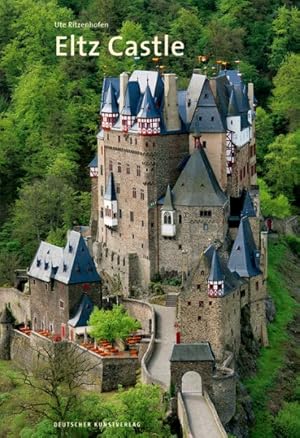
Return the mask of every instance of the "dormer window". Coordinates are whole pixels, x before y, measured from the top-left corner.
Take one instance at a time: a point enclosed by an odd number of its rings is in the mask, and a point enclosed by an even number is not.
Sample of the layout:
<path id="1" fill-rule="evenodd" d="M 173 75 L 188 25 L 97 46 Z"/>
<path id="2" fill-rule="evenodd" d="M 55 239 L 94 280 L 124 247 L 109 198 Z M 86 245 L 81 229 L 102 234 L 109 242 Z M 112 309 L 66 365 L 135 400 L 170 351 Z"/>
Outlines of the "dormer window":
<path id="1" fill-rule="evenodd" d="M 44 265 L 45 269 L 46 270 L 47 270 L 49 266 L 49 263 L 47 262 L 46 261 Z"/>
<path id="2" fill-rule="evenodd" d="M 73 249 L 72 245 L 70 243 L 69 245 L 69 253 L 72 253 Z"/>
<path id="3" fill-rule="evenodd" d="M 39 259 L 37 259 L 36 263 L 37 267 L 40 267 L 41 263 L 41 260 Z"/>
<path id="4" fill-rule="evenodd" d="M 63 272 L 66 272 L 67 270 L 67 266 L 64 262 L 63 267 Z"/>

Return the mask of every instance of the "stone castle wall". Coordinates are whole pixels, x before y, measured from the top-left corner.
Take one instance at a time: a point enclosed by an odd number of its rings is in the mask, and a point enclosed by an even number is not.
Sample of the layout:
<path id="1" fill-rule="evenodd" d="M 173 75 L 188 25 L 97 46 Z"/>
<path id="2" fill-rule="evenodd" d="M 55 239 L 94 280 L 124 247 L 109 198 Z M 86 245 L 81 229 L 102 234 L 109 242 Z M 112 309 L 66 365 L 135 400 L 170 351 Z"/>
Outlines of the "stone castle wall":
<path id="1" fill-rule="evenodd" d="M 231 419 L 234 415 L 236 410 L 236 376 L 233 370 L 227 368 L 223 368 L 218 370 L 213 377 L 213 388 L 212 399 L 218 413 L 220 419 L 223 425 L 227 424 Z"/>
<path id="2" fill-rule="evenodd" d="M 30 306 L 31 298 L 29 294 L 22 292 L 17 289 L 13 288 L 0 288 L 0 312 L 2 312 L 7 304 L 16 320 L 16 324 L 26 323 L 31 320 L 31 315 Z"/>

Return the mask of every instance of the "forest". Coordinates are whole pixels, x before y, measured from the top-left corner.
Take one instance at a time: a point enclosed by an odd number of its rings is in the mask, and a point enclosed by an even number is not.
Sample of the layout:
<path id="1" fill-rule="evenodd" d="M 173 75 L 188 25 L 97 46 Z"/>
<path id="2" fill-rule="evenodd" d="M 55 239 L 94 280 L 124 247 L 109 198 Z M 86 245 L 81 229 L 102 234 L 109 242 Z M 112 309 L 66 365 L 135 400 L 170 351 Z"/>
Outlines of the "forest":
<path id="1" fill-rule="evenodd" d="M 87 166 L 95 154 L 97 130 L 99 126 L 98 109 L 103 78 L 138 68 L 159 69 L 162 73 L 171 71 L 177 73 L 179 87 L 185 87 L 194 68 L 198 68 L 210 77 L 216 74 L 220 68 L 238 68 L 246 81 L 253 81 L 258 104 L 256 119 L 258 167 L 263 213 L 268 216 L 285 217 L 298 212 L 300 189 L 300 54 L 300 13 L 296 2 L 279 0 L 83 0 L 2 0 L 0 6 L 0 273 L 0 285 L 11 285 L 15 267 L 28 267 L 41 238 L 58 245 L 63 243 L 67 229 L 77 224 L 88 225 L 90 212 L 90 184 Z M 172 41 L 179 40 L 185 43 L 184 58 L 172 57 L 159 58 L 115 57 L 108 53 L 107 42 L 113 35 L 121 35 L 120 51 L 125 40 L 134 40 L 138 43 L 155 35 L 162 38 L 167 33 Z M 55 37 L 62 32 L 54 27 L 54 22 L 76 21 L 108 23 L 108 28 L 67 28 L 63 30 L 64 35 L 82 36 L 87 40 L 100 40 L 100 57 L 57 57 L 55 53 Z"/>

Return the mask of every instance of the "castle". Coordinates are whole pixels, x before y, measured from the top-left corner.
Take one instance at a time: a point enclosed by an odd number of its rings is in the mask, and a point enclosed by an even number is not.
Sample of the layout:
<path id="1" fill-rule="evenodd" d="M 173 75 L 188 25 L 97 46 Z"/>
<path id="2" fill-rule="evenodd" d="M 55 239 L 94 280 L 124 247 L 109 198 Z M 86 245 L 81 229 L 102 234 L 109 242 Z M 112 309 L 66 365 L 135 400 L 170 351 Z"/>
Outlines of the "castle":
<path id="1" fill-rule="evenodd" d="M 106 277 L 118 276 L 127 295 L 147 288 L 151 280 L 158 276 L 162 278 L 182 278 L 178 317 L 182 342 L 190 343 L 209 340 L 217 359 L 222 360 L 226 350 L 238 353 L 241 340 L 241 319 L 246 318 L 251 327 L 254 339 L 267 343 L 265 316 L 267 242 L 265 234 L 261 233 L 259 195 L 256 183 L 255 103 L 253 83 L 246 85 L 237 71 L 221 71 L 219 75 L 210 79 L 195 70 L 186 90 L 177 91 L 175 74 L 164 74 L 162 78 L 157 72 L 136 70 L 130 76 L 123 72 L 119 78 L 111 77 L 104 80 L 100 107 L 101 129 L 97 136 L 98 150 L 96 157 L 90 164 L 90 175 L 92 179 L 92 212 L 91 223 L 94 257 L 100 272 Z"/>

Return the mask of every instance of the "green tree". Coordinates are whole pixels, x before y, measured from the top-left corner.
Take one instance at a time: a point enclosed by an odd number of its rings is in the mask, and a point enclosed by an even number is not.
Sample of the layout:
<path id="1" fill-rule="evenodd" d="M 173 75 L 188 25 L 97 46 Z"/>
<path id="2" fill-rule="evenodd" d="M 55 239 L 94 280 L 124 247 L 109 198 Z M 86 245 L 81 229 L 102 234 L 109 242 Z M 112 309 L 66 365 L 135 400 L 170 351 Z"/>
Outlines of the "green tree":
<path id="1" fill-rule="evenodd" d="M 300 49 L 300 38 L 299 34 L 300 22 L 300 11 L 295 7 L 289 8 L 284 5 L 278 9 L 277 14 L 272 24 L 273 40 L 271 46 L 270 60 L 269 63 L 271 68 L 276 71 L 289 53 L 293 52 L 297 53 Z"/>
<path id="2" fill-rule="evenodd" d="M 95 307 L 92 313 L 88 322 L 89 328 L 89 332 L 95 339 L 100 340 L 106 339 L 111 342 L 115 341 L 117 339 L 124 339 L 131 333 L 137 330 L 141 326 L 139 322 L 129 316 L 122 305 L 114 305 L 112 310 L 99 309 Z"/>
<path id="3" fill-rule="evenodd" d="M 265 217 L 271 216 L 272 217 L 276 217 L 282 219 L 291 215 L 291 207 L 288 198 L 282 194 L 280 194 L 276 197 L 272 197 L 272 196 L 267 185 L 263 180 L 259 180 L 260 196 L 261 207 L 262 213 Z"/>
<path id="4" fill-rule="evenodd" d="M 285 136 L 281 135 L 275 138 L 274 142 L 268 146 L 268 152 L 265 157 L 266 169 L 266 180 L 272 192 L 277 196 L 280 194 L 284 194 L 290 201 L 294 200 L 296 192 L 298 191 L 300 183 L 300 130 Z"/>
<path id="5" fill-rule="evenodd" d="M 271 108 L 274 113 L 286 118 L 289 122 L 291 131 L 299 127 L 300 119 L 300 54 L 290 54 L 285 59 L 285 60 L 280 67 L 273 81 L 274 83 L 273 96 L 271 100 Z"/>
<path id="6" fill-rule="evenodd" d="M 256 112 L 255 126 L 256 132 L 257 151 L 258 173 L 263 174 L 265 170 L 265 156 L 268 152 L 268 145 L 270 145 L 274 139 L 273 123 L 271 115 L 265 111 L 262 107 L 257 107 Z"/>

